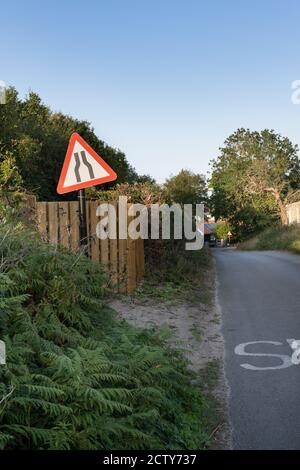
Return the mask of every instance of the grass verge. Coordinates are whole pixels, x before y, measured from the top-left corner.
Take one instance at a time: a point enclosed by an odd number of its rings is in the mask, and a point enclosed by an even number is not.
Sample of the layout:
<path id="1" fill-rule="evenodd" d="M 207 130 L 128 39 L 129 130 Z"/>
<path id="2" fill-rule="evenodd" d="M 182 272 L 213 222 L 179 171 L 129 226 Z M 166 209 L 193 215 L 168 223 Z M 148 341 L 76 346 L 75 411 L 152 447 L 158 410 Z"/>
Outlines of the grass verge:
<path id="1" fill-rule="evenodd" d="M 161 254 L 153 258 L 149 258 L 146 267 L 146 271 L 144 280 L 136 291 L 135 295 L 141 298 L 154 298 L 173 303 L 182 301 L 192 303 L 196 303 L 200 302 L 207 305 L 211 305 L 213 296 L 213 280 L 211 274 L 212 260 L 209 250 L 206 246 L 202 250 L 194 251 L 186 251 L 181 243 L 175 246 L 166 244 Z"/>
<path id="2" fill-rule="evenodd" d="M 238 244 L 238 249 L 243 250 L 288 250 L 300 254 L 300 225 L 282 226 L 277 225 L 267 229 L 253 238 Z"/>

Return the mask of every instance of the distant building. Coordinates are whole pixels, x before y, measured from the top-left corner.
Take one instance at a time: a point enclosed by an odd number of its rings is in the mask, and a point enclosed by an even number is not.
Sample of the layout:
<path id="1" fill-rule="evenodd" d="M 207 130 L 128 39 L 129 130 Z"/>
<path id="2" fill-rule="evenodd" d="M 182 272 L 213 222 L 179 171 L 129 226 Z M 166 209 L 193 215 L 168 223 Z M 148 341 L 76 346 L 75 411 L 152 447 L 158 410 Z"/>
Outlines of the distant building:
<path id="1" fill-rule="evenodd" d="M 287 210 L 289 224 L 300 224 L 300 201 L 297 202 L 289 204 L 286 206 Z"/>
<path id="2" fill-rule="evenodd" d="M 213 223 L 204 223 L 204 242 L 210 243 L 214 243 L 215 241 L 215 237 L 214 232 L 216 223 L 215 225 L 214 221 Z"/>

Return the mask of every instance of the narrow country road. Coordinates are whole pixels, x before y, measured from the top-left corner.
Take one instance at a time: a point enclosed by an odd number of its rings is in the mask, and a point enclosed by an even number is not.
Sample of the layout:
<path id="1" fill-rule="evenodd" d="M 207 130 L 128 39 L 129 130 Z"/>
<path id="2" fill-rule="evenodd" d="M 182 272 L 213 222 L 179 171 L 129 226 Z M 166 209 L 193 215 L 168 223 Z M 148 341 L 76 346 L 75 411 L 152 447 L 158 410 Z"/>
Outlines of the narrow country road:
<path id="1" fill-rule="evenodd" d="M 218 285 L 218 298 L 222 314 L 226 352 L 225 369 L 230 391 L 229 403 L 231 422 L 233 430 L 233 449 L 300 449 L 300 365 L 296 365 L 292 355 L 294 351 L 291 346 L 292 340 L 300 340 L 300 256 L 281 252 L 241 252 L 230 249 L 214 249 L 217 267 Z"/>

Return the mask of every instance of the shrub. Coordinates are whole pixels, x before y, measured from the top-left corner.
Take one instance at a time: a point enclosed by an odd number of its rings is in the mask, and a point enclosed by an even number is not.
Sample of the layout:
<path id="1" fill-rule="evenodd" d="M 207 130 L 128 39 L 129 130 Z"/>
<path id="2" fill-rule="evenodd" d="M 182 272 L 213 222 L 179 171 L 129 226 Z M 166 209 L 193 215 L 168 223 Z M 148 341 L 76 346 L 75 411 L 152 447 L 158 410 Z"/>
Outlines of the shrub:
<path id="1" fill-rule="evenodd" d="M 296 225 L 286 226 L 277 225 L 267 229 L 259 234 L 254 238 L 239 244 L 239 249 L 250 250 L 248 249 L 265 250 L 288 250 L 300 253 L 300 226 Z"/>
<path id="2" fill-rule="evenodd" d="M 229 223 L 217 223 L 214 231 L 216 238 L 221 239 L 226 239 L 228 238 L 228 234 L 231 230 L 231 227 Z"/>
<path id="3" fill-rule="evenodd" d="M 7 366 L 0 366 L 0 449 L 75 449 L 202 448 L 208 439 L 201 423 L 205 401 L 199 389 L 191 384 L 193 377 L 180 351 L 169 349 L 164 338 L 154 332 L 134 328 L 116 318 L 114 312 L 106 306 L 107 281 L 100 265 L 91 262 L 83 255 L 74 255 L 56 247 L 43 244 L 38 237 L 20 224 L 13 226 L 4 223 L 0 228 L 0 301 L 1 305 L 0 338 L 5 341 L 7 349 Z"/>

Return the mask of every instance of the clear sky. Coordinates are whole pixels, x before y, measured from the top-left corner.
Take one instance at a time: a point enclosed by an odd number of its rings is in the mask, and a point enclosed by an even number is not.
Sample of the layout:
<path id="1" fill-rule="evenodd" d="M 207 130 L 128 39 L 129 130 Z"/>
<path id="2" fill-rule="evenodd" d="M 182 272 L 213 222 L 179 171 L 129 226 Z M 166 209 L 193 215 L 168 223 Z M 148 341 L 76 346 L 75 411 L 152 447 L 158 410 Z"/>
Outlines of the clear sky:
<path id="1" fill-rule="evenodd" d="M 17 88 L 22 97 L 31 89 L 39 93 L 45 103 L 54 109 L 91 122 L 98 136 L 109 144 L 124 151 L 139 173 L 149 173 L 160 182 L 183 167 L 198 172 L 207 172 L 209 160 L 215 156 L 227 136 L 239 127 L 249 127 L 254 130 L 271 127 L 300 145 L 300 107 L 291 103 L 291 83 L 300 78 L 300 4 L 299 0 L 92 0 L 79 1 L 75 0 L 7 0 L 0 2 L 0 79 Z"/>

